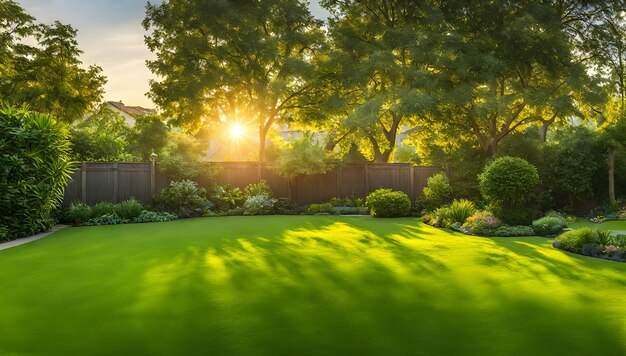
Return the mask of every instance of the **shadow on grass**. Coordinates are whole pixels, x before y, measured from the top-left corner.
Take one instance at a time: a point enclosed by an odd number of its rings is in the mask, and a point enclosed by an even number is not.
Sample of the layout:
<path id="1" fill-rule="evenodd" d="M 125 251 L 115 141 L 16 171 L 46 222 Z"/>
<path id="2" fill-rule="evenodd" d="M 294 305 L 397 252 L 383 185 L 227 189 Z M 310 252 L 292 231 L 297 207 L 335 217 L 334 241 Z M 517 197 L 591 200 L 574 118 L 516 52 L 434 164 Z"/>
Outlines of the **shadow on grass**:
<path id="1" fill-rule="evenodd" d="M 33 247 L 0 260 L 0 285 L 6 293 L 0 296 L 0 329 L 10 342 L 0 346 L 0 351 L 52 354 L 59 350 L 76 354 L 94 353 L 113 354 L 344 355 L 514 355 L 626 355 L 625 307 L 622 284 L 624 270 L 571 257 L 553 250 L 539 239 L 485 239 L 450 233 L 417 223 L 415 219 L 384 219 L 317 217 L 266 217 L 252 218 L 205 219 L 123 228 L 94 229 L 90 238 L 78 241 L 80 228 L 61 236 L 55 241 Z M 29 251 L 47 263 L 45 271 L 29 264 Z M 27 321 L 38 320 L 35 333 Z M 32 296 L 47 293 L 44 300 Z M 10 272 L 4 262 L 17 269 Z M 108 339 L 106 348 L 97 348 Z M 17 283 L 20 274 L 26 278 Z"/>

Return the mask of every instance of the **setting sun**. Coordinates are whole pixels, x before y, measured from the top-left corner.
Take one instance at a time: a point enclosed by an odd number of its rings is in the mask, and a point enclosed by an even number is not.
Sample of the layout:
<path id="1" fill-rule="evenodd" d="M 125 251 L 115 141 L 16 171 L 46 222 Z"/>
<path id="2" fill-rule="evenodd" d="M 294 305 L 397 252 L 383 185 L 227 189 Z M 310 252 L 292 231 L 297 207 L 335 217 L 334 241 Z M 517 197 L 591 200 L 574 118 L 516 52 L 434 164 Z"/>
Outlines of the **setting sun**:
<path id="1" fill-rule="evenodd" d="M 237 124 L 234 124 L 230 129 L 230 134 L 233 138 L 237 139 L 242 137 L 244 133 L 244 129 L 241 125 Z"/>

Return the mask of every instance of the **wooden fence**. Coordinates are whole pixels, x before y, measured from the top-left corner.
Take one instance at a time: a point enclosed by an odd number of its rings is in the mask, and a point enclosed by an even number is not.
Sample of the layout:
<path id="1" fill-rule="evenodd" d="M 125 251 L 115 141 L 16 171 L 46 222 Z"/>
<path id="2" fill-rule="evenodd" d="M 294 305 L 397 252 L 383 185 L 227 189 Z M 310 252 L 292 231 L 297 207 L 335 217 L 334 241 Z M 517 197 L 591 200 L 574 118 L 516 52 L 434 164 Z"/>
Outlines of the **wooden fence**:
<path id="1" fill-rule="evenodd" d="M 413 200 L 421 194 L 428 178 L 444 169 L 437 167 L 416 167 L 409 164 L 381 163 L 356 163 L 343 165 L 325 174 L 297 177 L 293 182 L 293 199 L 302 204 L 326 202 L 335 197 L 364 197 L 378 188 L 389 188 L 407 193 Z M 73 181 L 65 190 L 64 205 L 68 205 L 71 201 L 79 200 L 91 205 L 101 201 L 119 202 L 133 196 L 144 202 L 149 202 L 152 196 L 170 183 L 171 179 L 158 171 L 158 165 L 154 166 L 150 163 L 83 163 L 73 175 Z M 215 164 L 220 166 L 218 175 L 210 180 L 200 176 L 197 180 L 199 184 L 207 188 L 212 184 L 220 184 L 243 188 L 247 185 L 259 181 L 258 162 L 224 162 Z M 277 175 L 264 164 L 261 173 L 261 178 L 267 181 L 277 197 L 289 197 L 289 185 L 287 180 Z"/>

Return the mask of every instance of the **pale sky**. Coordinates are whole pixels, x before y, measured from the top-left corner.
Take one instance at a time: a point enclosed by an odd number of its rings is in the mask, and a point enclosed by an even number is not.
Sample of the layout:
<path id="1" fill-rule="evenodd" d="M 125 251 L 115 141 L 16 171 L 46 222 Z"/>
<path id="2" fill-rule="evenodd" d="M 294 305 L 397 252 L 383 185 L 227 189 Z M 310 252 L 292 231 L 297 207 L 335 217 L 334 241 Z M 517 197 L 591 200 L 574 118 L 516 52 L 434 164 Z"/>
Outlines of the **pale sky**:
<path id="1" fill-rule="evenodd" d="M 144 94 L 149 90 L 148 81 L 153 77 L 145 65 L 146 60 L 153 57 L 143 42 L 144 31 L 141 23 L 144 18 L 146 0 L 18 0 L 22 7 L 40 22 L 49 24 L 57 20 L 73 26 L 78 29 L 78 40 L 80 48 L 84 51 L 81 59 L 85 65 L 96 64 L 103 68 L 104 73 L 107 77 L 105 100 L 121 100 L 128 105 L 137 105 L 151 108 L 155 106 Z M 318 0 L 309 0 L 313 14 L 320 18 L 326 18 L 327 12 L 319 6 Z"/>

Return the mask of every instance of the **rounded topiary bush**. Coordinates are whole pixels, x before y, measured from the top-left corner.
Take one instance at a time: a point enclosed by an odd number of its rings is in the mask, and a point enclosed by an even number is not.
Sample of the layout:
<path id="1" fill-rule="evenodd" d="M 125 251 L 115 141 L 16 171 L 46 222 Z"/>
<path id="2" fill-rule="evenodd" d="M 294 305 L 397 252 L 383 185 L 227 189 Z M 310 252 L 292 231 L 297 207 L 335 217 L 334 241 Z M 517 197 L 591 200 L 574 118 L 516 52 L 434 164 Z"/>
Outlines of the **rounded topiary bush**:
<path id="1" fill-rule="evenodd" d="M 70 180 L 72 165 L 70 158 L 71 149 L 66 126 L 59 123 L 50 116 L 11 107 L 3 107 L 0 112 L 0 229 L 5 231 L 3 241 L 31 235 L 48 229 L 55 223 L 51 213 L 62 203 L 65 187 Z"/>
<path id="2" fill-rule="evenodd" d="M 370 214 L 375 217 L 380 217 L 384 218 L 408 216 L 411 208 L 411 203 L 407 194 L 397 191 L 393 191 L 390 189 L 378 189 L 367 196 L 366 201 L 366 205 L 370 210 Z"/>
<path id="3" fill-rule="evenodd" d="M 537 170 L 534 166 L 523 159 L 514 157 L 500 157 L 490 162 L 479 176 L 480 191 L 486 199 L 495 204 L 505 207 L 513 207 L 523 205 L 529 198 L 539 181 Z"/>

